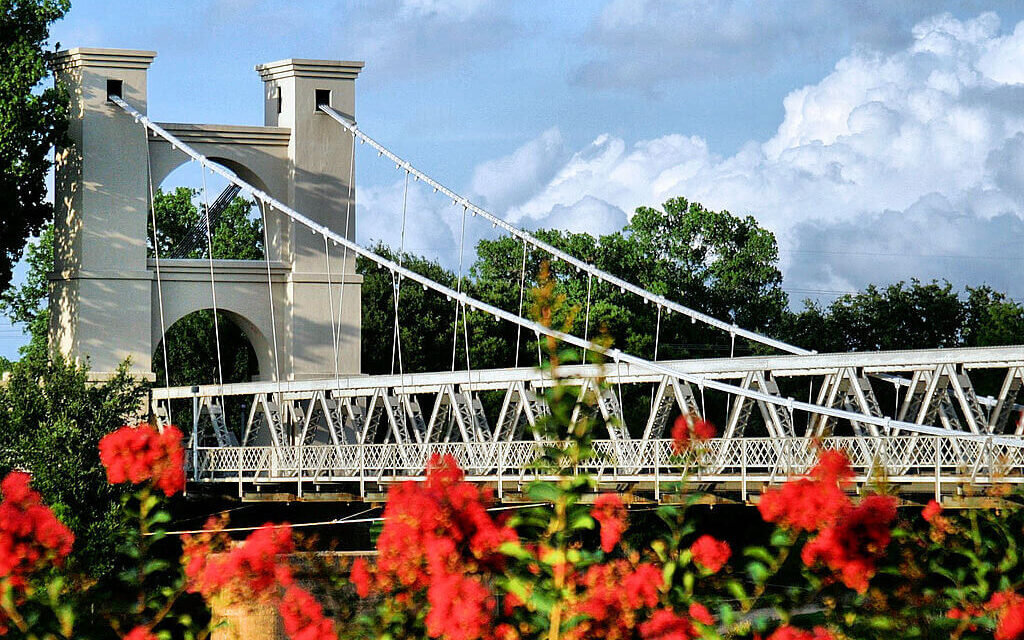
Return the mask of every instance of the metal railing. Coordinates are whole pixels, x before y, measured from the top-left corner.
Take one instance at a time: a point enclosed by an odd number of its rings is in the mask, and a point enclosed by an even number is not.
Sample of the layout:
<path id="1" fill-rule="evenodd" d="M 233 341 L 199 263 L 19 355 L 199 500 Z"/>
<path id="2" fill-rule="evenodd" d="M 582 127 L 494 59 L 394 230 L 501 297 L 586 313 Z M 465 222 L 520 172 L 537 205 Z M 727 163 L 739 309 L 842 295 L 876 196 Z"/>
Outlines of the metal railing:
<path id="1" fill-rule="evenodd" d="M 666 484 L 681 481 L 729 485 L 746 495 L 750 485 L 776 484 L 792 476 L 807 473 L 816 462 L 821 447 L 839 449 L 849 455 L 857 484 L 884 482 L 894 485 L 919 485 L 940 494 L 943 486 L 1010 484 L 1024 484 L 1024 437 L 1011 438 L 973 437 L 896 436 L 892 437 L 768 438 L 711 439 L 681 456 L 674 451 L 672 440 L 595 441 L 596 457 L 577 466 L 573 473 L 590 473 L 601 483 L 650 485 L 658 496 Z M 197 483 L 291 483 L 304 484 L 354 483 L 383 485 L 410 479 L 421 479 L 432 455 L 452 455 L 470 480 L 503 486 L 510 483 L 523 483 L 552 474 L 535 464 L 542 445 L 533 441 L 488 443 L 329 445 L 282 447 L 228 447 L 195 449 L 190 476 Z"/>

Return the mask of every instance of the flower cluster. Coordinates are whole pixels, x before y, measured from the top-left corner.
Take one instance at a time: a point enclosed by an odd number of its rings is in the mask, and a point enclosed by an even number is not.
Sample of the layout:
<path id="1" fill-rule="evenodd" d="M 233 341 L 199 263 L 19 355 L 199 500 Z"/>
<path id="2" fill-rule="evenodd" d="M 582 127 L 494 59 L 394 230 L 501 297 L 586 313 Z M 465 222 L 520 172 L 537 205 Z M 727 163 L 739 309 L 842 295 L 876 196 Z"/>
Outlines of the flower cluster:
<path id="1" fill-rule="evenodd" d="M 310 593 L 300 587 L 292 585 L 285 592 L 279 605 L 279 612 L 286 632 L 292 640 L 337 640 L 333 622 L 325 617 L 322 607 Z"/>
<path id="2" fill-rule="evenodd" d="M 642 563 L 633 568 L 626 560 L 618 559 L 606 563 L 593 565 L 581 576 L 573 576 L 581 595 L 571 613 L 586 617 L 567 637 L 572 639 L 597 638 L 616 639 L 633 637 L 633 630 L 637 627 L 643 607 L 652 608 L 658 605 L 659 590 L 663 584 L 662 571 L 651 563 Z"/>
<path id="3" fill-rule="evenodd" d="M 701 566 L 711 573 L 717 573 L 724 566 L 731 556 L 731 549 L 728 543 L 720 541 L 709 535 L 701 535 L 691 546 L 690 550 L 695 563 Z"/>
<path id="4" fill-rule="evenodd" d="M 671 436 L 673 440 L 673 446 L 677 454 L 681 454 L 689 449 L 696 442 L 703 441 L 715 437 L 716 431 L 714 425 L 694 415 L 684 414 L 676 418 L 671 431 Z"/>
<path id="5" fill-rule="evenodd" d="M 1003 591 L 995 593 L 985 605 L 985 610 L 992 612 L 998 616 L 998 620 L 994 635 L 995 640 L 1019 640 L 1024 639 L 1024 597 L 1012 591 Z"/>
<path id="6" fill-rule="evenodd" d="M 486 507 L 491 499 L 489 492 L 463 480 L 463 474 L 452 456 L 434 456 L 429 463 L 425 483 L 406 482 L 392 489 L 384 513 L 384 527 L 378 539 L 378 559 L 372 572 L 364 560 L 354 563 L 351 576 L 359 594 L 425 591 L 430 608 L 426 620 L 428 635 L 453 640 L 467 640 L 484 636 L 492 625 L 496 599 L 489 588 L 475 574 L 485 570 L 500 568 L 503 558 L 498 552 L 502 544 L 517 540 L 516 532 L 490 516 Z"/>
<path id="7" fill-rule="evenodd" d="M 890 526 L 896 516 L 896 500 L 889 496 L 868 495 L 856 507 L 843 490 L 852 477 L 852 470 L 847 457 L 841 451 L 824 451 L 809 477 L 789 481 L 780 488 L 766 491 L 758 506 L 763 518 L 769 522 L 776 522 L 796 531 L 816 531 L 817 535 L 803 547 L 801 558 L 809 568 L 821 563 L 848 587 L 862 593 L 867 590 L 869 581 L 875 573 L 877 558 L 886 550 L 891 538 Z"/>
<path id="8" fill-rule="evenodd" d="M 70 552 L 74 542 L 74 535 L 42 501 L 40 494 L 30 488 L 30 476 L 24 472 L 12 471 L 0 483 L 0 578 L 15 588 L 25 587 L 27 579 L 34 573 L 49 566 L 59 566 Z"/>
<path id="9" fill-rule="evenodd" d="M 183 435 L 175 426 L 167 426 L 160 432 L 148 423 L 136 427 L 125 426 L 105 436 L 99 443 L 101 461 L 106 468 L 108 481 L 112 484 L 127 482 L 135 484 L 151 482 L 169 497 L 183 490 L 185 485 Z"/>
<path id="10" fill-rule="evenodd" d="M 600 537 L 602 550 L 606 553 L 610 553 L 619 542 L 626 527 L 626 520 L 627 514 L 626 509 L 618 495 L 605 493 L 598 496 L 590 515 L 600 524 Z"/>
<path id="11" fill-rule="evenodd" d="M 200 594 L 207 599 L 219 598 L 228 603 L 258 601 L 276 603 L 287 634 L 293 640 L 337 640 L 333 622 L 325 617 L 322 607 L 310 593 L 297 585 L 290 567 L 281 557 L 295 549 L 290 526 L 286 523 L 277 527 L 269 522 L 249 535 L 244 542 L 227 549 L 229 542 L 222 532 L 226 519 L 214 517 L 207 521 L 202 534 L 182 534 L 183 560 L 187 591 Z"/>
<path id="12" fill-rule="evenodd" d="M 212 519 L 206 525 L 207 532 L 196 536 L 186 534 L 182 535 L 183 547 L 182 561 L 184 565 L 188 591 L 208 597 L 219 596 L 232 602 L 271 598 L 276 595 L 279 587 L 290 587 L 294 582 L 290 568 L 279 560 L 280 556 L 294 550 L 290 526 L 286 523 L 279 526 L 268 523 L 250 534 L 244 542 L 224 552 L 217 553 L 219 547 L 225 544 L 224 539 L 217 535 L 218 520 Z"/>

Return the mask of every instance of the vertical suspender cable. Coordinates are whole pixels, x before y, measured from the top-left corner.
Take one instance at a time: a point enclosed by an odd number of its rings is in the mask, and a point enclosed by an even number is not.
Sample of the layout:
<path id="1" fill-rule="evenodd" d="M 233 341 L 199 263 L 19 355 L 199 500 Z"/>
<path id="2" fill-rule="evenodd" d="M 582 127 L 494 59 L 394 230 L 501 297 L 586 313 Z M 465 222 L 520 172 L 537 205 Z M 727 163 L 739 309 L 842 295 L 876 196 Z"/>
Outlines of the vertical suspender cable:
<path id="1" fill-rule="evenodd" d="M 224 383 L 219 328 L 218 310 L 216 292 L 212 237 L 212 230 L 210 221 L 206 171 L 206 163 L 201 163 L 202 180 L 204 204 L 204 212 L 206 224 L 206 231 L 208 246 L 208 261 L 211 280 L 211 288 L 215 333 L 218 379 L 221 395 L 221 407 L 226 419 L 226 408 L 223 393 L 223 387 Z"/>
<path id="2" fill-rule="evenodd" d="M 393 376 L 397 354 L 400 374 L 404 375 L 402 365 L 400 326 L 399 320 L 401 275 L 392 272 L 393 286 L 394 318 L 393 345 L 391 363 L 391 372 Z M 399 267 L 404 266 L 404 250 L 407 213 L 407 204 L 409 184 L 409 173 L 405 173 L 401 227 L 400 236 L 400 245 L 398 255 Z"/>
<path id="3" fill-rule="evenodd" d="M 344 238 L 348 239 L 350 228 L 350 217 L 354 194 L 354 174 L 355 136 L 353 132 L 350 156 L 350 169 L 348 185 L 348 196 L 346 202 L 346 208 L 344 226 Z M 338 324 L 338 330 L 336 334 L 338 351 L 340 355 L 340 342 L 342 338 L 342 327 L 344 315 L 344 304 L 346 285 L 346 275 L 348 252 L 348 245 L 344 245 L 343 249 L 342 270 L 342 280 L 337 318 Z M 336 388 L 340 393 L 340 373 L 336 378 Z"/>
<path id="4" fill-rule="evenodd" d="M 593 278 L 592 274 L 588 273 L 587 293 L 586 306 L 584 325 L 584 340 L 589 342 L 589 330 L 591 307 L 591 299 Z M 581 364 L 586 364 L 586 359 L 587 349 L 583 348 Z"/>
<path id="5" fill-rule="evenodd" d="M 160 262 L 160 252 L 158 240 L 157 218 L 155 212 L 155 192 L 153 184 L 152 167 L 148 128 L 144 124 L 142 129 L 146 141 L 149 202 L 153 232 L 153 241 L 160 321 L 161 335 L 161 341 L 164 363 L 164 370 L 165 386 L 170 388 L 169 379 L 169 367 L 163 295 Z M 168 421 L 173 425 L 173 418 L 170 401 L 167 400 Z M 195 446 L 198 446 L 198 438 L 193 434 L 195 441 Z"/>
<path id="6" fill-rule="evenodd" d="M 332 340 L 334 348 L 334 371 L 336 380 L 340 378 L 339 359 L 339 346 L 337 333 L 339 329 L 335 323 L 335 311 L 333 293 L 332 273 L 329 246 L 329 240 L 326 234 L 323 235 L 325 250 L 325 257 L 331 320 L 332 336 Z"/>
<path id="7" fill-rule="evenodd" d="M 460 239 L 459 260 L 459 273 L 457 283 L 456 292 L 461 293 L 462 289 L 463 269 L 464 247 L 466 224 L 466 218 L 467 208 L 463 206 L 463 212 Z M 452 372 L 455 370 L 456 355 L 457 351 L 458 327 L 458 323 L 460 308 L 459 300 L 455 300 L 455 324 L 453 330 Z M 463 315 L 463 320 L 465 323 L 465 318 Z"/>
<path id="8" fill-rule="evenodd" d="M 521 318 L 523 311 L 525 284 L 525 273 L 527 254 L 527 244 L 524 239 L 523 244 L 523 250 L 521 271 L 520 278 L 520 292 L 518 314 Z M 515 356 L 515 366 L 517 369 L 519 365 L 520 349 L 520 344 L 522 327 L 517 324 L 517 332 Z"/>
<path id="9" fill-rule="evenodd" d="M 268 219 L 266 213 L 267 204 L 263 201 L 259 201 L 263 226 L 264 248 L 268 287 L 268 295 L 270 307 L 271 319 L 271 331 L 272 335 L 274 352 L 274 379 L 278 384 L 278 395 L 281 396 L 281 380 L 278 349 L 278 341 L 276 327 L 275 307 L 273 294 L 269 248 Z"/>

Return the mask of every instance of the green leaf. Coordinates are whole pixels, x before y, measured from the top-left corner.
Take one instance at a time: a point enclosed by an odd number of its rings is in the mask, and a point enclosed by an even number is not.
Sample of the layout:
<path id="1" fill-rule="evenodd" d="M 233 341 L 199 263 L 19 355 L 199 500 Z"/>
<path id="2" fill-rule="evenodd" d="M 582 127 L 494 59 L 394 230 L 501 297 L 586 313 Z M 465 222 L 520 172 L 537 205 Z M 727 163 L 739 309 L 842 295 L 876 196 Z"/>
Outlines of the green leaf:
<path id="1" fill-rule="evenodd" d="M 576 517 L 570 526 L 570 530 L 592 530 L 596 527 L 596 523 L 592 517 L 588 514 L 583 514 Z"/>
<path id="2" fill-rule="evenodd" d="M 534 500 L 550 502 L 555 502 L 563 494 L 558 488 L 551 483 L 547 482 L 537 482 L 530 485 L 528 492 L 529 497 Z"/>
<path id="3" fill-rule="evenodd" d="M 752 559 L 761 561 L 767 565 L 771 565 L 774 561 L 774 557 L 764 547 L 756 546 L 748 547 L 743 551 L 744 555 Z"/>
<path id="4" fill-rule="evenodd" d="M 743 602 L 746 602 L 748 598 L 747 594 L 743 586 L 737 581 L 733 580 L 729 580 L 726 584 L 727 589 L 734 597 Z"/>
<path id="5" fill-rule="evenodd" d="M 170 563 L 164 559 L 150 559 L 143 567 L 143 572 L 145 575 L 149 575 L 155 572 L 165 570 L 170 567 Z"/>
<path id="6" fill-rule="evenodd" d="M 762 562 L 752 561 L 745 566 L 748 574 L 755 583 L 762 584 L 769 578 L 770 574 L 768 568 Z"/>

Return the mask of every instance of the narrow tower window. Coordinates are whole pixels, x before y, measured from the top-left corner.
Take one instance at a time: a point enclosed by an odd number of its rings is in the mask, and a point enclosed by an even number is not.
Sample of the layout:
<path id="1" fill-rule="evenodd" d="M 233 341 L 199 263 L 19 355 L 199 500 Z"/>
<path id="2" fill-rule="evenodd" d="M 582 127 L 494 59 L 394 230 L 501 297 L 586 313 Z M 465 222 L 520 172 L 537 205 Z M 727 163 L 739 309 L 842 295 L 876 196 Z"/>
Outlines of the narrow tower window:
<path id="1" fill-rule="evenodd" d="M 107 95 L 108 102 L 112 96 L 122 97 L 123 81 L 119 79 L 107 79 L 106 83 Z"/>
<path id="2" fill-rule="evenodd" d="M 331 91 L 327 89 L 315 89 L 315 103 L 316 107 L 315 110 L 318 111 L 324 106 L 331 106 Z"/>

